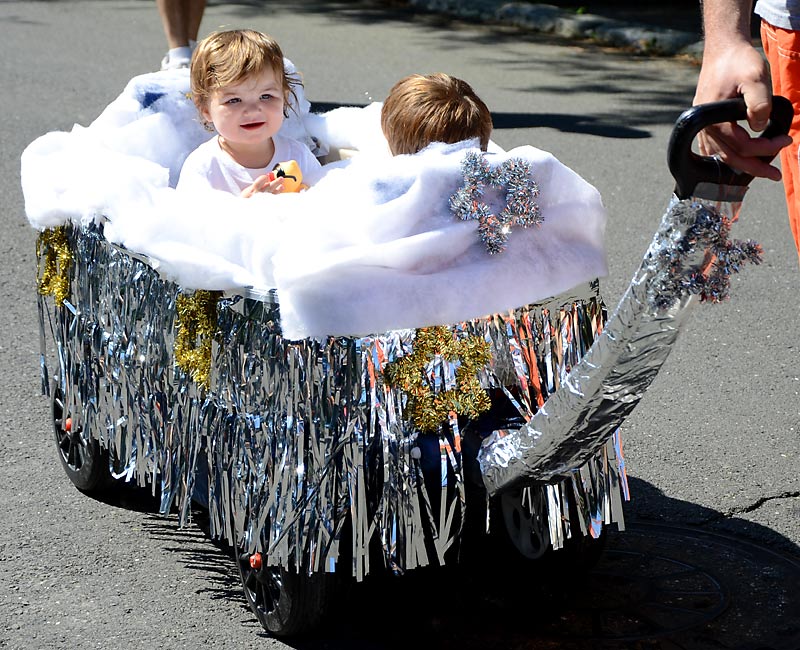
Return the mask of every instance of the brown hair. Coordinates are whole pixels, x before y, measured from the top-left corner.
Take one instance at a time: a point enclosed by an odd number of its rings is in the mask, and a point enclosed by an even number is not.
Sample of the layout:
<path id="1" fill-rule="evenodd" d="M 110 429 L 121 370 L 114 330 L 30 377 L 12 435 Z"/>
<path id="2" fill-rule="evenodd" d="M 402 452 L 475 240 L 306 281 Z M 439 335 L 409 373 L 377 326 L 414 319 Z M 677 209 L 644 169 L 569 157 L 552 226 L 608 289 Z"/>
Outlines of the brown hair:
<path id="1" fill-rule="evenodd" d="M 490 112 L 485 104 L 465 81 L 443 73 L 436 73 L 427 75 L 416 74 L 403 78 L 394 85 L 384 103 L 381 112 L 381 126 L 393 155 L 416 153 L 432 142 L 454 143 L 473 138 L 479 138 L 482 151 L 486 151 L 493 126 Z"/>
<path id="2" fill-rule="evenodd" d="M 190 73 L 192 98 L 199 111 L 205 108 L 210 97 L 215 91 L 237 83 L 248 77 L 261 74 L 266 70 L 273 70 L 282 87 L 284 103 L 284 115 L 288 117 L 289 99 L 293 98 L 297 102 L 294 85 L 303 86 L 298 76 L 287 74 L 285 69 L 283 53 L 277 42 L 268 35 L 252 30 L 232 30 L 214 32 L 199 42 L 192 57 Z"/>

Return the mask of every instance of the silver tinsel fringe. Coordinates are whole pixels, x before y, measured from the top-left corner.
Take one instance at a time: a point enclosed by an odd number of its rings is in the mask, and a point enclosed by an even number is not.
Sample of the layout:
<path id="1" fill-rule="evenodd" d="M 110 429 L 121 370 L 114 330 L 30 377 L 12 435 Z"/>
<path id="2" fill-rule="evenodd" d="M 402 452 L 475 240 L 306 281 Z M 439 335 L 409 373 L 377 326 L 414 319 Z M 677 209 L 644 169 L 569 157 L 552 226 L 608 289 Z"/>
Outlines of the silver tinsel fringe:
<path id="1" fill-rule="evenodd" d="M 163 513 L 177 507 L 182 523 L 190 516 L 192 498 L 208 502 L 211 532 L 248 552 L 261 551 L 267 563 L 306 572 L 345 570 L 360 579 L 375 568 L 371 561 L 399 572 L 455 558 L 469 508 L 486 509 L 486 498 L 470 503 L 465 487 L 468 459 L 461 449 L 470 437 L 485 438 L 495 426 L 478 435 L 476 422 L 452 415 L 437 434 L 422 434 L 408 422 L 406 394 L 384 381 L 385 366 L 412 353 L 415 331 L 399 330 L 368 337 L 289 341 L 281 337 L 278 299 L 272 293 L 223 296 L 218 304 L 209 389 L 199 387 L 174 360 L 177 285 L 162 278 L 145 260 L 106 242 L 99 229 L 69 229 L 73 258 L 70 296 L 61 309 L 48 298 L 40 298 L 43 390 L 50 390 L 48 364 L 74 423 L 86 437 L 98 440 L 114 460 L 115 475 L 160 489 Z M 576 294 L 449 327 L 457 337 L 480 337 L 491 344 L 492 361 L 478 373 L 482 387 L 510 405 L 517 420 L 503 430 L 508 435 L 535 416 L 542 404 L 563 385 L 604 326 L 605 313 L 596 282 Z M 547 482 L 525 483 L 523 503 L 546 518 L 548 541 L 558 549 L 572 534 L 598 534 L 604 523 L 622 523 L 621 499 L 628 497 L 620 441 L 613 429 L 608 428 L 576 467 Z M 454 377 L 451 361 L 434 361 L 436 376 Z"/>
<path id="2" fill-rule="evenodd" d="M 690 307 L 699 300 L 717 301 L 727 296 L 729 274 L 738 271 L 742 261 L 759 261 L 759 247 L 753 242 L 732 242 L 727 239 L 728 227 L 737 218 L 742 196 L 737 203 L 691 199 L 681 201 L 674 197 L 639 268 L 604 331 L 594 345 L 563 380 L 564 389 L 556 393 L 526 425 L 509 432 L 498 431 L 485 441 L 478 457 L 489 494 L 497 494 L 516 485 L 539 481 L 551 482 L 574 475 L 574 468 L 592 460 L 597 452 L 607 446 L 609 438 L 638 403 L 664 363 L 691 311 Z"/>

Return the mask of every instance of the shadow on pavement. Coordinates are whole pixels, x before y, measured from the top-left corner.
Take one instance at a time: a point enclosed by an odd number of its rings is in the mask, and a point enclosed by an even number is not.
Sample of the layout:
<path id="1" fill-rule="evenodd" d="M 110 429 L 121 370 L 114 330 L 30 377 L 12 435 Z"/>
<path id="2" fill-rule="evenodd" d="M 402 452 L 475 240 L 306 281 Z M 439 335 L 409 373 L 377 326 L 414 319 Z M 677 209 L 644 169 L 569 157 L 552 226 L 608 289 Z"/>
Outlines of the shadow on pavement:
<path id="1" fill-rule="evenodd" d="M 621 123 L 619 118 L 607 119 L 599 116 L 585 115 L 575 115 L 551 113 L 526 113 L 492 112 L 494 130 L 515 129 L 548 128 L 555 129 L 562 132 L 583 134 L 609 138 L 634 139 L 651 138 L 652 134 L 649 130 L 638 128 Z M 324 113 L 346 105 L 330 102 L 312 102 L 311 109 L 312 113 Z M 364 107 L 366 104 L 360 104 L 355 107 Z"/>
<path id="2" fill-rule="evenodd" d="M 619 118 L 609 119 L 600 116 L 586 115 L 576 115 L 553 113 L 492 113 L 495 130 L 504 129 L 550 128 L 563 132 L 590 135 L 608 138 L 637 139 L 653 137 L 650 131 L 623 124 Z"/>
<path id="3" fill-rule="evenodd" d="M 657 512 L 669 525 L 635 516 L 625 532 L 609 531 L 605 550 L 591 570 L 579 570 L 562 562 L 548 564 L 510 560 L 488 552 L 472 565 L 414 570 L 403 576 L 368 576 L 364 582 L 349 586 L 323 628 L 313 636 L 280 641 L 297 650 L 379 650 L 412 646 L 476 650 L 552 649 L 574 650 L 796 650 L 800 645 L 800 553 L 784 554 L 772 549 L 797 547 L 774 531 L 742 520 L 730 520 L 725 536 L 687 523 L 720 519 L 720 512 L 668 497 L 648 482 L 631 478 L 633 499 L 643 499 L 642 512 Z M 188 569 L 209 575 L 209 586 L 205 593 L 224 607 L 246 607 L 229 545 L 208 540 L 201 521 L 179 530 L 174 518 L 165 519 L 154 515 L 145 526 L 149 534 L 162 540 L 165 551 L 178 554 Z M 252 618 L 257 636 L 268 637 Z"/>
<path id="4" fill-rule="evenodd" d="M 770 528 L 736 517 L 732 517 L 713 509 L 689 502 L 671 498 L 665 495 L 657 487 L 643 480 L 632 478 L 630 481 L 632 500 L 626 507 L 626 521 L 631 523 L 677 525 L 700 531 L 705 530 L 728 535 L 768 547 L 778 552 L 787 554 L 800 563 L 800 548 L 791 540 Z"/>
<path id="5" fill-rule="evenodd" d="M 648 126 L 672 124 L 682 111 L 690 106 L 694 93 L 693 84 L 663 90 L 663 69 L 658 66 L 641 65 L 630 68 L 623 75 L 613 61 L 614 53 L 604 49 L 612 58 L 595 56 L 601 48 L 589 42 L 574 42 L 556 62 L 532 60 L 521 55 L 518 46 L 521 41 L 565 45 L 565 40 L 548 35 L 495 25 L 483 25 L 481 29 L 460 29 L 463 20 L 408 7 L 402 2 L 328 2 L 321 0 L 288 6 L 275 0 L 253 0 L 225 5 L 240 15 L 245 24 L 250 17 L 274 13 L 324 14 L 326 18 L 345 24 L 406 24 L 413 22 L 424 33 L 426 28 L 437 37 L 442 29 L 447 29 L 447 38 L 434 41 L 433 46 L 451 54 L 455 51 L 462 52 L 466 60 L 477 54 L 477 46 L 489 47 L 505 88 L 522 97 L 550 93 L 567 98 L 575 113 L 533 111 L 529 113 L 495 113 L 495 127 L 499 129 L 545 127 L 567 132 L 614 138 L 650 138 Z M 306 93 L 317 113 L 340 106 L 323 97 L 315 96 L 312 71 L 308 70 Z M 597 96 L 624 98 L 620 114 L 604 115 L 596 114 Z M 699 15 L 699 8 L 688 3 L 678 11 L 671 7 L 669 12 Z M 435 57 L 420 63 L 420 72 L 432 72 L 437 66 Z M 355 59 L 368 53 L 360 51 L 358 43 L 351 43 L 346 53 Z M 542 80 L 554 78 L 559 80 L 557 86 Z M 291 44 L 286 44 L 286 53 L 291 59 Z M 486 97 L 489 108 L 493 108 L 492 97 Z M 632 54 L 618 53 L 629 60 Z M 384 99 L 378 93 L 375 101 Z"/>

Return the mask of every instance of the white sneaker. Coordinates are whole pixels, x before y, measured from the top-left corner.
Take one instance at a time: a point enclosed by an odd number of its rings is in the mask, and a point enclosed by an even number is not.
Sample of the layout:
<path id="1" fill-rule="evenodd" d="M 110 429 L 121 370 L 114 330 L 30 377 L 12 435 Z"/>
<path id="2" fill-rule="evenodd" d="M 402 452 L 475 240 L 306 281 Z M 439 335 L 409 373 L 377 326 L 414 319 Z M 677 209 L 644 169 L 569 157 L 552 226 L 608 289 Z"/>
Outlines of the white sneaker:
<path id="1" fill-rule="evenodd" d="M 191 60 L 191 49 L 188 47 L 180 47 L 167 52 L 161 62 L 161 70 L 171 70 L 185 68 L 189 68 Z"/>

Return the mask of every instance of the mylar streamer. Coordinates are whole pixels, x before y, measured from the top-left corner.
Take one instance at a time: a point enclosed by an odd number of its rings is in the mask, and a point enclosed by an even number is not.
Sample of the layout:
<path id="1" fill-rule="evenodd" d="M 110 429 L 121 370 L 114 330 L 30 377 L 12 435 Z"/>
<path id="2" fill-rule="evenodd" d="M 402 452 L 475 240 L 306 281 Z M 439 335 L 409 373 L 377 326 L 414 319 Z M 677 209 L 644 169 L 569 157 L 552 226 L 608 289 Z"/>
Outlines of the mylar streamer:
<path id="1" fill-rule="evenodd" d="M 177 504 L 181 522 L 189 520 L 193 498 L 208 503 L 211 533 L 251 553 L 259 549 L 269 564 L 308 572 L 343 570 L 360 579 L 375 569 L 373 547 L 381 548 L 380 566 L 397 572 L 456 559 L 464 518 L 470 508 L 485 517 L 486 497 L 471 500 L 463 488 L 476 464 L 474 447 L 497 426 L 491 413 L 450 410 L 435 431 L 424 433 L 411 423 L 411 396 L 402 386 L 386 381 L 386 371 L 413 357 L 419 333 L 402 329 L 368 336 L 287 341 L 281 336 L 279 299 L 272 291 L 216 296 L 210 371 L 207 390 L 174 360 L 181 288 L 160 276 L 146 258 L 106 242 L 99 227 L 66 229 L 74 264 L 69 271 L 70 297 L 60 308 L 51 297 L 40 296 L 43 386 L 48 390 L 48 362 L 65 398 L 65 408 L 88 436 L 110 451 L 121 477 L 160 489 L 164 514 Z M 504 402 L 522 423 L 556 390 L 604 327 L 605 313 L 596 282 L 550 301 L 437 329 L 428 353 L 452 341 L 460 355 L 431 354 L 415 366 L 432 376 L 433 397 L 446 395 L 465 364 L 476 384 L 465 393 L 476 399 L 485 393 Z M 531 483 L 525 489 L 524 504 L 543 509 L 549 541 L 557 549 L 570 535 L 595 534 L 604 523 L 622 523 L 621 503 L 626 487 L 618 439 L 611 439 L 565 477 L 549 484 Z"/>

